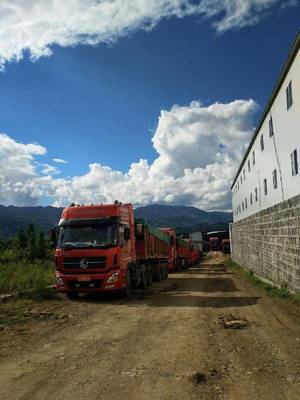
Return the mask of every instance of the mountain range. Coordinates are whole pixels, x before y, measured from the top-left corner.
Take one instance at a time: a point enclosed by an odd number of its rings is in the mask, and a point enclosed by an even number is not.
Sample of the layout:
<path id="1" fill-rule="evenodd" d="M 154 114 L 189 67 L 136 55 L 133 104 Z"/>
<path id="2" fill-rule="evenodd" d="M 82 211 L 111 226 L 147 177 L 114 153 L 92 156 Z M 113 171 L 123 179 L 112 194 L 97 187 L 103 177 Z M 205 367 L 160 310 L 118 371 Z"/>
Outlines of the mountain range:
<path id="1" fill-rule="evenodd" d="M 158 227 L 175 227 L 181 233 L 187 233 L 197 231 L 205 231 L 223 229 L 228 229 L 228 225 L 232 220 L 232 213 L 226 212 L 209 212 L 190 206 L 175 206 L 155 204 L 141 207 L 135 208 L 135 216 L 144 218 L 152 225 Z M 26 229 L 31 222 L 37 229 L 46 231 L 57 224 L 61 216 L 62 208 L 58 208 L 50 206 L 44 207 L 40 206 L 34 207 L 24 207 L 6 206 L 0 205 L 0 232 L 3 237 L 13 235 L 21 229 Z"/>

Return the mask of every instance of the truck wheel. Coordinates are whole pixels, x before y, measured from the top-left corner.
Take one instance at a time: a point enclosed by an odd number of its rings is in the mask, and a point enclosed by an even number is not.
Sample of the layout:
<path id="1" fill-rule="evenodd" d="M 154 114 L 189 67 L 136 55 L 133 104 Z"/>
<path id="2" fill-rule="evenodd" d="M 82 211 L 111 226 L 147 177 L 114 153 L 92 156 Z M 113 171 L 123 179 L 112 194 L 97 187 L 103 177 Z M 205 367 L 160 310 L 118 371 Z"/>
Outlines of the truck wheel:
<path id="1" fill-rule="evenodd" d="M 152 282 L 153 278 L 152 275 L 152 271 L 149 267 L 147 270 L 147 286 L 150 286 Z"/>
<path id="2" fill-rule="evenodd" d="M 145 270 L 142 272 L 141 283 L 140 285 L 142 289 L 145 289 L 147 287 L 148 277 L 148 272 L 149 271 Z"/>
<path id="3" fill-rule="evenodd" d="M 163 278 L 163 274 L 161 266 L 159 266 L 158 271 L 156 275 L 156 279 L 159 283 Z"/>
<path id="4" fill-rule="evenodd" d="M 168 279 L 168 275 L 169 271 L 168 270 L 168 266 L 166 266 L 165 279 Z"/>
<path id="5" fill-rule="evenodd" d="M 79 293 L 75 292 L 68 292 L 67 295 L 68 299 L 72 301 L 77 300 L 79 296 Z"/>

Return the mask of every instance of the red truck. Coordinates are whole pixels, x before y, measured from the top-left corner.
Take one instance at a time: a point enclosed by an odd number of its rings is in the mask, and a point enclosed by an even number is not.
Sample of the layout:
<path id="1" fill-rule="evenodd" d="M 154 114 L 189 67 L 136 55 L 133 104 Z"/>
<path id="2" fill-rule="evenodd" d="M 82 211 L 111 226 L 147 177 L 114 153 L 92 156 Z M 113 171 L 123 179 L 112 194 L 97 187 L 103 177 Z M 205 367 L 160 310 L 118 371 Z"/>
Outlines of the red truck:
<path id="1" fill-rule="evenodd" d="M 58 227 L 58 241 L 55 255 L 56 275 L 56 287 L 59 292 L 66 293 L 70 299 L 76 299 L 80 293 L 119 291 L 126 296 L 130 295 L 132 288 L 138 285 L 144 287 L 151 284 L 152 276 L 156 275 L 159 280 L 166 278 L 168 273 L 170 237 L 157 229 L 151 227 L 143 220 L 134 220 L 134 213 L 132 205 L 115 202 L 115 204 L 107 205 L 73 206 L 64 209 Z"/>
<path id="2" fill-rule="evenodd" d="M 176 269 L 177 259 L 176 240 L 176 232 L 174 228 L 159 228 L 159 229 L 170 237 L 169 257 L 168 270 L 170 273 L 175 271 Z"/>
<path id="3" fill-rule="evenodd" d="M 221 245 L 222 252 L 225 254 L 229 254 L 231 252 L 230 243 L 230 239 L 223 239 Z"/>
<path id="4" fill-rule="evenodd" d="M 210 251 L 219 251 L 220 249 L 220 241 L 218 237 L 210 237 L 209 239 Z"/>
<path id="5" fill-rule="evenodd" d="M 192 245 L 191 252 L 191 265 L 195 265 L 199 263 L 201 255 L 201 251 L 195 246 Z"/>
<path id="6" fill-rule="evenodd" d="M 189 239 L 185 239 L 178 237 L 176 239 L 177 260 L 177 264 L 179 268 L 187 268 L 190 264 L 191 266 L 191 240 Z"/>

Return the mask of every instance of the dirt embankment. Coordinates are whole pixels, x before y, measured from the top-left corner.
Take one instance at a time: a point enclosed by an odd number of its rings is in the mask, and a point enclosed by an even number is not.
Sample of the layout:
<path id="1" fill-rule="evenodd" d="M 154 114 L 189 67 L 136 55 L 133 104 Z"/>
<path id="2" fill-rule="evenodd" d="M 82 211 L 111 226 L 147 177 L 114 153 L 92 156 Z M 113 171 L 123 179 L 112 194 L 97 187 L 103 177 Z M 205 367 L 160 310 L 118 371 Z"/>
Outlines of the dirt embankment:
<path id="1" fill-rule="evenodd" d="M 287 301 L 269 298 L 223 266 L 223 256 L 213 252 L 199 267 L 183 272 L 172 274 L 168 280 L 155 284 L 148 292 L 137 291 L 129 301 L 112 298 L 84 299 L 77 302 L 50 302 L 39 306 L 25 305 L 23 312 L 25 322 L 1 329 L 0 337 L 0 383 L 2 400 L 50 399 L 103 399 L 107 400 L 124 399 L 170 399 L 247 400 L 273 399 L 300 400 L 300 309 Z M 225 326 L 239 320 L 241 325 Z"/>

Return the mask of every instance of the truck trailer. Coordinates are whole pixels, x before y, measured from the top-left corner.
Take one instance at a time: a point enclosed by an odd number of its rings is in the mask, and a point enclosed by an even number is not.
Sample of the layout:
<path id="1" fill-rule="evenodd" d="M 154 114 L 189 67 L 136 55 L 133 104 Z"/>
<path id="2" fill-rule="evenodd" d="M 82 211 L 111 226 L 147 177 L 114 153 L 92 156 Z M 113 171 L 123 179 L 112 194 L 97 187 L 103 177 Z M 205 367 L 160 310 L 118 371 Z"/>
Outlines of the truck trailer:
<path id="1" fill-rule="evenodd" d="M 184 269 L 191 265 L 191 240 L 189 239 L 184 239 L 180 237 L 177 237 L 176 240 L 177 260 L 177 264 L 179 269 L 184 268 Z"/>
<path id="2" fill-rule="evenodd" d="M 169 257 L 168 267 L 168 271 L 171 273 L 175 271 L 177 266 L 177 257 L 176 238 L 176 232 L 174 228 L 173 228 L 167 227 L 169 228 L 157 228 L 166 234 L 170 237 Z"/>
<path id="3" fill-rule="evenodd" d="M 160 280 L 166 278 L 168 274 L 169 250 L 171 243 L 170 237 L 162 231 L 152 227 L 143 220 L 139 219 L 135 221 L 133 208 L 131 204 L 122 204 L 115 201 L 115 204 L 103 205 L 77 206 L 73 205 L 64 209 L 57 228 L 57 245 L 55 254 L 56 276 L 56 287 L 59 292 L 64 293 L 71 299 L 77 298 L 80 293 L 109 292 L 116 291 L 120 292 L 125 296 L 129 296 L 133 287 L 138 286 L 144 287 L 150 285 L 153 276 Z"/>

